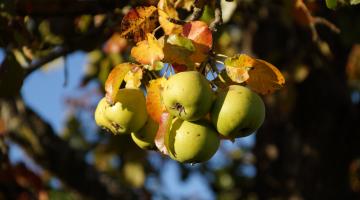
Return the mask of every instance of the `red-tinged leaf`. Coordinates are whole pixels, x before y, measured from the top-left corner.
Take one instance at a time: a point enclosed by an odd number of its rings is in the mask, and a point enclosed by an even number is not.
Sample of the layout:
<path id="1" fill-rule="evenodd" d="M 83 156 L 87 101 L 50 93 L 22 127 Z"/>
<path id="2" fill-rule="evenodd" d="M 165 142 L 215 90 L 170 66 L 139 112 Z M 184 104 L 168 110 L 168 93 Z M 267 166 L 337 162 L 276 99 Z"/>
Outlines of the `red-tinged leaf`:
<path id="1" fill-rule="evenodd" d="M 192 40 L 196 50 L 190 57 L 193 62 L 203 62 L 206 58 L 208 54 L 208 53 L 212 47 L 213 40 L 212 39 L 212 33 L 208 26 L 205 22 L 199 21 L 191 21 L 193 22 L 186 23 L 183 27 L 183 36 L 184 36 Z"/>
<path id="2" fill-rule="evenodd" d="M 161 94 L 163 87 L 164 84 L 166 80 L 165 78 L 157 78 L 159 79 L 151 80 L 148 87 L 147 88 L 146 105 L 147 111 L 150 117 L 155 121 L 159 123 L 160 123 L 162 113 L 167 110 L 166 109 L 162 102 Z"/>
<path id="3" fill-rule="evenodd" d="M 164 57 L 163 47 L 161 43 L 157 41 L 157 39 L 152 34 L 148 33 L 147 36 L 147 40 L 141 41 L 137 43 L 135 47 L 132 48 L 131 52 L 131 56 L 135 58 L 135 60 L 142 64 L 149 65 L 154 65 L 154 63 L 163 59 Z"/>
<path id="4" fill-rule="evenodd" d="M 158 148 L 160 152 L 166 155 L 169 155 L 168 149 L 166 145 L 167 145 L 168 138 L 170 130 L 173 117 L 173 116 L 168 113 L 169 112 L 165 112 L 163 113 L 162 113 L 158 131 L 155 138 L 155 144 L 157 148 Z"/>
<path id="5" fill-rule="evenodd" d="M 172 66 L 176 74 L 177 73 L 182 72 L 187 70 L 187 66 L 185 65 L 174 63 L 173 62 Z"/>
<path id="6" fill-rule="evenodd" d="M 130 70 L 136 67 L 137 67 L 137 65 L 132 63 L 123 63 L 114 67 L 108 76 L 106 81 L 105 84 L 106 98 L 109 103 L 114 103 L 114 100 L 119 90 L 125 76 Z"/>
<path id="7" fill-rule="evenodd" d="M 127 40 L 122 37 L 121 36 L 119 33 L 114 33 L 106 42 L 103 48 L 103 51 L 106 53 L 120 53 L 124 51 L 124 50 L 127 46 Z"/>
<path id="8" fill-rule="evenodd" d="M 157 8 L 153 6 L 148 6 L 150 7 L 136 7 L 135 9 L 131 9 L 124 17 L 122 20 L 121 25 L 121 36 L 126 38 L 129 39 L 134 39 L 135 43 L 143 40 L 146 39 L 146 34 L 152 32 L 157 26 L 158 19 L 158 15 Z"/>

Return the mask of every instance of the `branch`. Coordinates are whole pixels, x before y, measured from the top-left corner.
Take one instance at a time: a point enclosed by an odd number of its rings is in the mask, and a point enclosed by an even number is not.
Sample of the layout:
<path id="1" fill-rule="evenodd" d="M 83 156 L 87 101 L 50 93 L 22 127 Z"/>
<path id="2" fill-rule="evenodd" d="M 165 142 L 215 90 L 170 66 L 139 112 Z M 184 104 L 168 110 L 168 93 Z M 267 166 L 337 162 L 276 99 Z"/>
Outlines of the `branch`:
<path id="1" fill-rule="evenodd" d="M 92 199 L 119 199 L 130 193 L 121 188 L 116 182 L 103 174 L 99 173 L 93 166 L 85 162 L 83 153 L 77 151 L 71 147 L 68 143 L 57 136 L 51 126 L 42 119 L 33 111 L 25 106 L 22 100 L 8 100 L 0 99 L 0 117 L 6 121 L 8 135 L 10 139 L 21 146 L 34 161 L 56 176 L 67 186 L 76 191 L 83 196 Z"/>
<path id="2" fill-rule="evenodd" d="M 209 26 L 210 29 L 214 32 L 216 32 L 219 26 L 223 23 L 222 16 L 221 5 L 220 0 L 216 0 L 215 9 L 215 18 Z"/>
<path id="3" fill-rule="evenodd" d="M 50 62 L 58 58 L 66 55 L 72 51 L 69 48 L 65 47 L 57 47 L 59 48 L 55 48 L 55 50 L 51 53 L 45 57 L 41 58 L 42 59 L 37 60 L 29 65 L 26 70 L 26 76 L 30 75 L 33 72 L 40 68 L 45 64 Z"/>
<path id="4" fill-rule="evenodd" d="M 204 8 L 202 7 L 194 7 L 192 14 L 189 16 L 188 21 L 194 21 L 199 19 L 202 15 Z"/>

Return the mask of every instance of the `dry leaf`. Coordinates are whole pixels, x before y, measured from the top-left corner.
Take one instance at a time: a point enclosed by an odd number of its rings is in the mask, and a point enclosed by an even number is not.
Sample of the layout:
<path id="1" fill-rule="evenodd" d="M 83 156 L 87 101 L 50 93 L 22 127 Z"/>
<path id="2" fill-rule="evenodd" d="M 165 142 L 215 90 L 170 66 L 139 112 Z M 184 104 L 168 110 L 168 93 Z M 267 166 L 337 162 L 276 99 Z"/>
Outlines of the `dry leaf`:
<path id="1" fill-rule="evenodd" d="M 133 63 L 123 63 L 114 67 L 108 76 L 106 81 L 105 84 L 106 98 L 109 103 L 114 103 L 114 100 L 120 88 L 122 82 L 126 74 L 132 69 L 136 67 L 137 67 L 137 65 Z"/>
<path id="2" fill-rule="evenodd" d="M 281 72 L 273 65 L 263 60 L 257 59 L 256 58 L 256 62 L 253 68 L 249 71 L 249 75 L 250 77 L 246 82 L 249 88 L 250 88 L 256 92 L 264 95 L 273 93 L 274 91 L 283 87 L 285 83 L 285 79 Z"/>
<path id="3" fill-rule="evenodd" d="M 187 37 L 188 39 L 192 40 L 196 50 L 190 57 L 190 58 L 193 62 L 197 62 L 200 63 L 204 61 L 208 55 L 208 53 L 212 47 L 212 33 L 208 26 L 205 22 L 199 21 L 191 21 L 193 22 L 186 23 L 183 27 L 183 36 Z"/>
<path id="4" fill-rule="evenodd" d="M 141 80 L 143 76 L 143 72 L 141 68 L 139 67 L 137 67 L 132 69 L 125 75 L 124 80 L 126 83 L 125 88 L 139 88 L 141 85 Z"/>
<path id="5" fill-rule="evenodd" d="M 162 89 L 164 84 L 166 80 L 165 78 L 157 78 L 159 79 L 152 80 L 149 82 L 149 86 L 147 88 L 146 105 L 147 111 L 150 117 L 155 121 L 159 123 L 160 123 L 161 116 L 164 111 L 166 111 L 166 109 L 162 102 L 161 95 Z"/>
<path id="6" fill-rule="evenodd" d="M 174 34 L 183 32 L 182 31 L 182 26 L 180 25 L 175 24 L 169 21 L 168 18 L 177 19 L 179 19 L 178 14 L 174 6 L 174 3 L 168 0 L 160 0 L 158 4 L 159 22 L 166 35 Z"/>
<path id="7" fill-rule="evenodd" d="M 242 83 L 250 78 L 249 77 L 248 71 L 255 65 L 256 60 L 244 54 L 240 54 L 232 57 L 227 58 L 224 63 L 225 68 L 228 76 L 229 76 L 231 80 L 237 83 Z"/>
<path id="8" fill-rule="evenodd" d="M 132 48 L 131 52 L 131 56 L 135 58 L 135 60 L 142 64 L 149 65 L 154 65 L 155 62 L 158 61 L 162 60 L 164 57 L 163 47 L 161 43 L 159 43 L 153 35 L 149 33 L 147 33 L 147 40 L 141 41 L 137 43 L 135 47 Z"/>
<path id="9" fill-rule="evenodd" d="M 158 15 L 157 8 L 153 6 L 148 6 L 150 7 L 136 7 L 135 9 L 131 9 L 124 17 L 122 20 L 121 25 L 121 36 L 126 38 L 129 39 L 134 39 L 135 42 L 138 42 L 144 40 L 146 36 L 146 34 L 152 32 L 157 26 L 158 19 Z"/>
<path id="10" fill-rule="evenodd" d="M 165 113 L 162 113 L 160 122 L 159 124 L 159 128 L 156 135 L 155 140 L 155 144 L 159 151 L 164 154 L 167 155 L 169 154 L 166 146 L 168 143 L 168 138 L 170 130 L 173 117 L 172 115 L 167 112 L 163 112 Z"/>

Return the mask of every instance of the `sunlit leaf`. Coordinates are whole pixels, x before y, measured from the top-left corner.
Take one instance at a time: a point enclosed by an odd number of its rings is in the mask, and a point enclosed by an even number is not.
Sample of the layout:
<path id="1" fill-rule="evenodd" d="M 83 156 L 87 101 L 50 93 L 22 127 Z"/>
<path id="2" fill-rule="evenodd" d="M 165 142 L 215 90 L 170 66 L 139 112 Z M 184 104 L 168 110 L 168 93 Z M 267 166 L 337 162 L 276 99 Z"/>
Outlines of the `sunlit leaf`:
<path id="1" fill-rule="evenodd" d="M 231 80 L 237 83 L 242 83 L 247 80 L 249 79 L 249 75 L 248 71 L 255 65 L 256 60 L 244 54 L 240 54 L 232 57 L 227 58 L 224 63 L 225 68 L 228 76 L 229 76 Z"/>
<path id="2" fill-rule="evenodd" d="M 169 44 L 177 46 L 185 49 L 189 51 L 194 52 L 195 50 L 195 48 L 191 40 L 187 38 L 177 34 L 172 34 L 170 35 L 169 35 L 166 42 Z"/>
<path id="3" fill-rule="evenodd" d="M 285 79 L 281 73 L 276 67 L 269 63 L 263 60 L 253 58 L 249 56 L 244 54 L 240 54 L 226 59 L 224 63 L 226 70 L 227 74 L 231 80 L 237 83 L 247 83 L 248 87 L 257 92 L 261 94 L 269 94 L 273 92 L 277 89 L 282 88 L 285 83 Z"/>
<path id="4" fill-rule="evenodd" d="M 190 59 L 194 62 L 199 62 L 197 63 L 203 62 L 206 58 L 208 54 L 208 53 L 212 47 L 213 40 L 212 39 L 212 33 L 208 26 L 205 22 L 199 21 L 193 21 L 188 23 L 183 26 L 183 36 L 184 36 L 192 41 L 194 46 L 196 50 L 195 51 L 190 57 Z"/>
<path id="5" fill-rule="evenodd" d="M 150 117 L 155 121 L 159 123 L 160 122 L 162 113 L 166 110 L 165 107 L 162 102 L 161 95 L 162 89 L 164 84 L 166 80 L 165 78 L 157 78 L 159 79 L 152 80 L 149 82 L 149 86 L 147 88 L 146 105 L 147 111 Z"/>
<path id="6" fill-rule="evenodd" d="M 179 19 L 178 14 L 175 8 L 174 7 L 174 3 L 168 0 L 160 0 L 158 4 L 159 22 L 166 35 L 174 34 L 183 32 L 182 31 L 182 26 L 171 22 L 167 19 L 171 18 L 174 19 Z"/>
<path id="7" fill-rule="evenodd" d="M 189 60 L 190 55 L 194 52 L 187 50 L 187 49 L 177 45 L 173 45 L 167 42 L 167 38 L 169 38 L 167 36 L 159 39 L 159 41 L 162 41 L 164 45 L 163 51 L 164 53 L 164 57 L 163 61 L 169 63 L 174 63 L 182 65 L 185 65 L 193 69 L 194 63 L 190 58 Z"/>
<path id="8" fill-rule="evenodd" d="M 140 63 L 148 65 L 152 65 L 157 61 L 161 61 L 164 57 L 163 48 L 162 44 L 158 42 L 154 36 L 148 32 L 147 36 L 147 40 L 141 41 L 137 43 L 135 47 L 132 48 L 131 52 L 131 56 L 135 58 L 135 60 L 139 62 Z"/>
<path id="9" fill-rule="evenodd" d="M 126 38 L 129 39 L 134 39 L 134 41 L 138 42 L 142 40 L 146 39 L 146 34 L 153 31 L 156 27 L 157 26 L 158 16 L 157 8 L 153 6 L 148 6 L 150 7 L 137 7 L 133 9 L 130 10 L 123 18 L 121 24 L 121 36 Z"/>
<path id="10" fill-rule="evenodd" d="M 132 69 L 125 75 L 124 80 L 126 83 L 125 88 L 139 88 L 141 85 L 141 80 L 143 76 L 143 72 L 141 68 L 140 67 L 136 67 Z"/>
<path id="11" fill-rule="evenodd" d="M 132 63 L 123 63 L 114 67 L 108 76 L 106 81 L 105 84 L 106 97 L 108 102 L 111 103 L 113 103 L 116 96 L 120 88 L 122 82 L 126 74 L 132 69 L 136 67 L 137 67 L 137 65 Z"/>
<path id="12" fill-rule="evenodd" d="M 167 144 L 169 134 L 173 117 L 173 116 L 168 113 L 169 112 L 166 112 L 162 113 L 158 131 L 155 138 L 155 144 L 157 148 L 158 148 L 160 152 L 166 155 L 168 155 Z"/>
<path id="13" fill-rule="evenodd" d="M 350 4 L 352 5 L 356 5 L 360 3 L 360 0 L 350 0 Z"/>
<path id="14" fill-rule="evenodd" d="M 285 79 L 281 72 L 273 65 L 272 64 L 265 61 L 264 60 L 256 59 L 257 62 L 255 64 L 253 68 L 249 71 L 249 75 L 250 77 L 246 82 L 248 87 L 255 91 L 256 92 L 262 94 L 270 94 L 274 92 L 274 91 L 283 87 L 285 83 Z"/>

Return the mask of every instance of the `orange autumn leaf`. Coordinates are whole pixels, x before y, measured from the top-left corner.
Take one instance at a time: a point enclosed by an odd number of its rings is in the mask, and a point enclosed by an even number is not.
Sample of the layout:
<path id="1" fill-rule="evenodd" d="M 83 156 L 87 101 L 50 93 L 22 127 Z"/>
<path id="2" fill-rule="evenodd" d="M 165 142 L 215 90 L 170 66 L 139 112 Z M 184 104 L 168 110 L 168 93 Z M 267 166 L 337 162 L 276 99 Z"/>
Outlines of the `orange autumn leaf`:
<path id="1" fill-rule="evenodd" d="M 161 43 L 159 43 L 153 35 L 149 33 L 147 33 L 147 40 L 141 41 L 137 43 L 135 47 L 132 48 L 131 52 L 131 56 L 135 58 L 135 60 L 142 64 L 148 65 L 152 65 L 157 61 L 163 60 L 164 56 L 163 47 Z"/>
<path id="2" fill-rule="evenodd" d="M 199 21 L 193 21 L 188 23 L 187 23 L 183 26 L 183 30 L 182 35 L 192 40 L 196 50 L 190 57 L 190 59 L 194 62 L 203 62 L 206 58 L 208 54 L 208 53 L 212 47 L 213 40 L 212 39 L 212 33 L 208 26 L 205 22 Z"/>
<path id="3" fill-rule="evenodd" d="M 161 118 L 161 115 L 166 109 L 162 101 L 161 97 L 161 93 L 164 83 L 167 80 L 164 78 L 157 78 L 159 79 L 152 80 L 149 82 L 149 86 L 147 88 L 146 105 L 147 111 L 150 117 L 155 121 L 159 123 Z"/>
<path id="4" fill-rule="evenodd" d="M 274 66 L 272 64 L 260 59 L 255 59 L 249 56 L 244 54 L 240 54 L 226 59 L 224 63 L 227 74 L 231 80 L 237 83 L 246 83 L 248 87 L 258 93 L 263 94 L 268 94 L 273 93 L 277 89 L 282 88 L 285 83 L 285 79 L 279 70 Z"/>
<path id="5" fill-rule="evenodd" d="M 249 75 L 248 71 L 255 65 L 256 60 L 247 55 L 243 54 L 239 54 L 241 55 L 236 55 L 232 57 L 227 58 L 224 63 L 224 64 L 227 74 L 231 80 L 237 83 L 242 83 L 249 79 Z"/>
<path id="6" fill-rule="evenodd" d="M 108 76 L 106 81 L 105 84 L 106 98 L 109 103 L 114 103 L 114 100 L 127 73 L 132 69 L 136 67 L 137 67 L 137 65 L 132 63 L 123 63 L 114 67 Z"/>
<path id="7" fill-rule="evenodd" d="M 159 23 L 164 31 L 165 34 L 168 35 L 175 33 L 181 33 L 182 31 L 182 26 L 171 22 L 167 19 L 171 18 L 174 19 L 179 19 L 178 14 L 174 6 L 174 2 L 172 2 L 168 0 L 160 0 L 158 4 Z"/>
<path id="8" fill-rule="evenodd" d="M 264 60 L 256 59 L 255 65 L 253 67 L 249 72 L 249 78 L 246 82 L 248 87 L 256 92 L 264 95 L 273 93 L 275 90 L 280 89 L 284 86 L 285 82 L 285 79 L 281 72 L 273 65 L 272 64 L 265 61 Z"/>
<path id="9" fill-rule="evenodd" d="M 137 7 L 133 9 L 130 10 L 123 18 L 121 24 L 121 36 L 126 38 L 129 39 L 134 39 L 135 42 L 138 42 L 144 40 L 146 36 L 146 34 L 151 32 L 156 28 L 158 20 L 158 15 L 157 8 L 153 6 L 148 6 L 150 7 Z"/>

